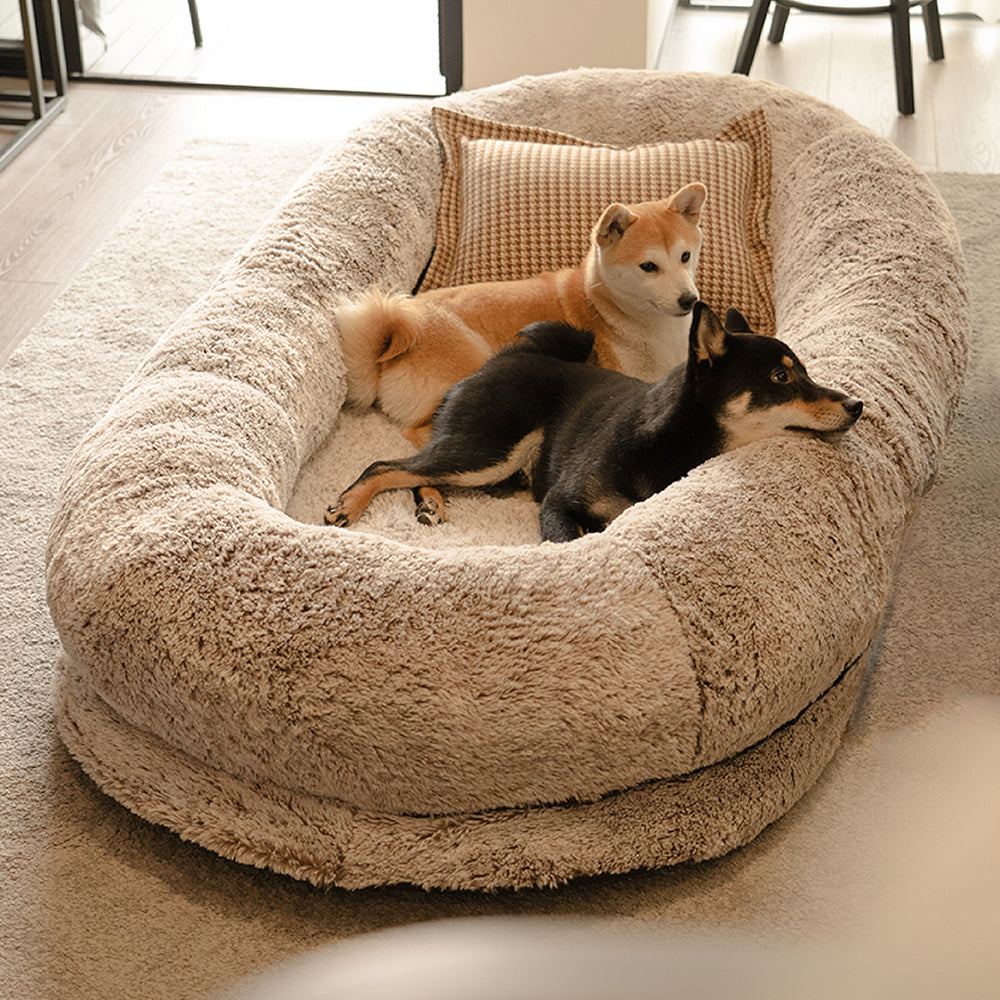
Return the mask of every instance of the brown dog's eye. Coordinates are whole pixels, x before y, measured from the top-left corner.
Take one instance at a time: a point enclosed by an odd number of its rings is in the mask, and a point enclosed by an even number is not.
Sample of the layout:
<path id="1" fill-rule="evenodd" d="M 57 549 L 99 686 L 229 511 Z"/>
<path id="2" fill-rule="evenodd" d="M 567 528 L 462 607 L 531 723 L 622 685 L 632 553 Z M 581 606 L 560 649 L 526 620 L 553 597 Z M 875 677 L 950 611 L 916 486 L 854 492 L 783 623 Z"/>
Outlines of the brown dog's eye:
<path id="1" fill-rule="evenodd" d="M 647 273 L 657 273 L 659 269 L 658 265 L 652 261 L 646 261 L 639 265 L 640 269 Z"/>
<path id="2" fill-rule="evenodd" d="M 789 382 L 790 378 L 788 370 L 782 367 L 774 370 L 771 375 L 771 380 L 778 383 L 785 383 Z"/>
<path id="3" fill-rule="evenodd" d="M 686 263 L 690 261 L 691 255 L 690 251 L 684 251 L 681 256 L 681 262 Z"/>

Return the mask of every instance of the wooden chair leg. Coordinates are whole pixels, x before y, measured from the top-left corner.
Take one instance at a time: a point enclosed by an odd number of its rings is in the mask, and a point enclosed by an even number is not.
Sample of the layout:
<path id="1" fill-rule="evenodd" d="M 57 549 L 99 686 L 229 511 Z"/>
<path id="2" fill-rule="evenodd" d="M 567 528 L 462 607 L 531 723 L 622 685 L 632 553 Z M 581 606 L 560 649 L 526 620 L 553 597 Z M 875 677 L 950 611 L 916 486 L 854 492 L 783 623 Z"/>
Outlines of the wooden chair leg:
<path id="1" fill-rule="evenodd" d="M 749 73 L 757 48 L 771 0 L 754 0 L 740 44 L 733 72 L 745 75 Z"/>
<path id="2" fill-rule="evenodd" d="M 910 32 L 909 7 L 907 0 L 891 0 L 891 16 L 897 103 L 898 111 L 904 115 L 911 115 L 915 111 L 912 65 L 912 54 Z"/>
<path id="3" fill-rule="evenodd" d="M 933 61 L 944 59 L 944 52 L 938 5 L 937 0 L 930 0 L 922 6 L 922 17 L 924 25 L 929 59 Z"/>

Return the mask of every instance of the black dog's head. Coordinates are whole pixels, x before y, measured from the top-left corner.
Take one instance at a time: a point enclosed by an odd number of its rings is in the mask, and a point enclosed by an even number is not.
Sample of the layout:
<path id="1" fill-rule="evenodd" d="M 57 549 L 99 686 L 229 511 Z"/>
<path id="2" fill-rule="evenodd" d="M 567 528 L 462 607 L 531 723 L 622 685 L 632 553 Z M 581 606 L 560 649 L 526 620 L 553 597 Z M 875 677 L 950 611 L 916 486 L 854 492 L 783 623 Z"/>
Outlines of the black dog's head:
<path id="1" fill-rule="evenodd" d="M 836 436 L 851 427 L 861 415 L 863 402 L 835 389 L 821 386 L 812 381 L 803 365 L 788 345 L 774 338 L 754 334 L 739 310 L 729 308 L 724 326 L 706 304 L 700 302 L 694 310 L 689 341 L 688 377 L 692 378 L 699 403 L 713 413 L 724 436 L 724 451 L 764 438 L 808 433 Z"/>

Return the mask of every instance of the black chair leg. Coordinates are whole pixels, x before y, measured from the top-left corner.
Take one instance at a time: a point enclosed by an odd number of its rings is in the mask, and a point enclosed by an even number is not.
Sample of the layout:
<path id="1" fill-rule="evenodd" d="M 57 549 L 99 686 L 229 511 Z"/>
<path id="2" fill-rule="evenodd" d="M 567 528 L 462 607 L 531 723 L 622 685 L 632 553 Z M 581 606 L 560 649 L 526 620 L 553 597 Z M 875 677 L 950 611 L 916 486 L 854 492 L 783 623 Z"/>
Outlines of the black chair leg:
<path id="1" fill-rule="evenodd" d="M 776 45 L 782 41 L 786 23 L 788 18 L 790 8 L 777 2 L 775 8 L 772 18 L 771 25 L 768 35 L 768 41 Z"/>
<path id="2" fill-rule="evenodd" d="M 753 5 L 739 47 L 733 72 L 745 75 L 749 73 L 757 48 L 771 0 L 753 0 Z"/>
<path id="3" fill-rule="evenodd" d="M 911 115 L 915 111 L 912 65 L 912 54 L 910 32 L 909 7 L 907 0 L 891 0 L 891 18 L 897 99 L 897 108 L 902 115 Z"/>
<path id="4" fill-rule="evenodd" d="M 944 51 L 937 0 L 931 0 L 922 6 L 922 17 L 924 25 L 929 59 L 933 61 L 944 59 Z"/>
<path id="5" fill-rule="evenodd" d="M 203 44 L 203 40 L 199 13 L 197 5 L 197 0 L 188 0 L 189 11 L 195 47 L 200 49 Z"/>

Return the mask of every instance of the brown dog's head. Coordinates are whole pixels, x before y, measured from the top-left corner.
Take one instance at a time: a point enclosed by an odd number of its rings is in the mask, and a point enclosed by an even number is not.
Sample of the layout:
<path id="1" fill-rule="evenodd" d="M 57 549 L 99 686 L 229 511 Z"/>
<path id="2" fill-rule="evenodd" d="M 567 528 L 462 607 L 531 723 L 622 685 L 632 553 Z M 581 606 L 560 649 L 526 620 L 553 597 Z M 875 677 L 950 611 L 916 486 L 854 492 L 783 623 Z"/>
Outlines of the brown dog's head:
<path id="1" fill-rule="evenodd" d="M 695 182 L 683 187 L 668 199 L 631 205 L 613 204 L 605 209 L 592 234 L 592 255 L 593 269 L 605 294 L 625 313 L 639 320 L 647 316 L 682 316 L 690 312 L 698 300 L 695 272 L 702 241 L 699 225 L 701 212 L 707 193 L 705 185 Z"/>

